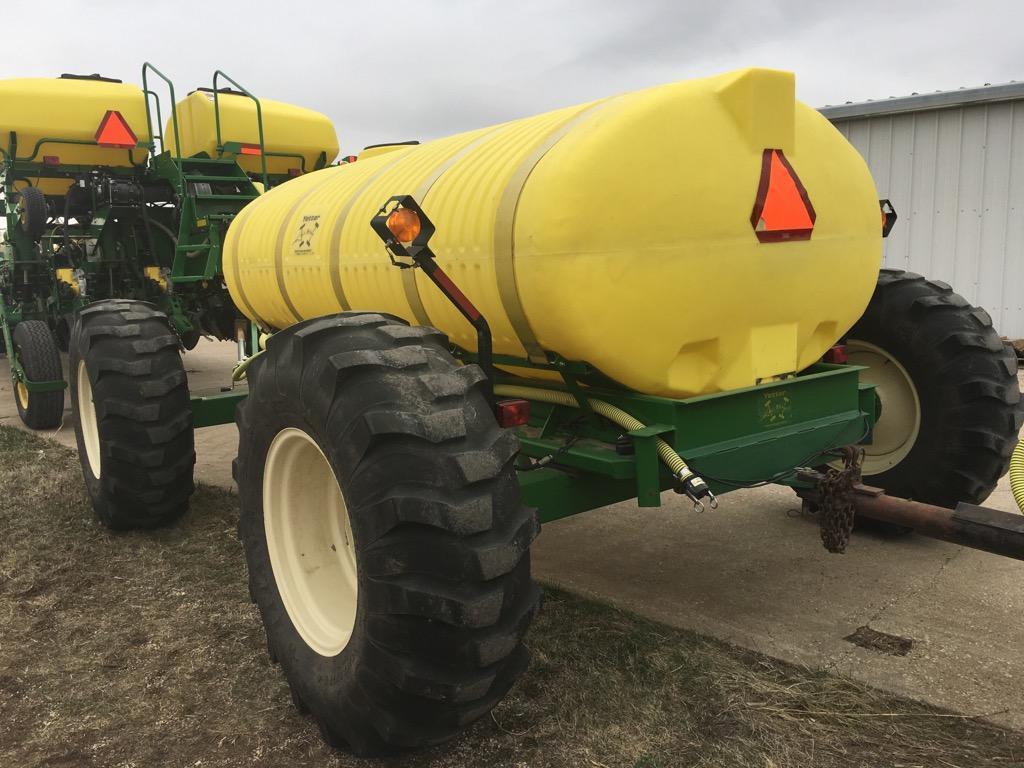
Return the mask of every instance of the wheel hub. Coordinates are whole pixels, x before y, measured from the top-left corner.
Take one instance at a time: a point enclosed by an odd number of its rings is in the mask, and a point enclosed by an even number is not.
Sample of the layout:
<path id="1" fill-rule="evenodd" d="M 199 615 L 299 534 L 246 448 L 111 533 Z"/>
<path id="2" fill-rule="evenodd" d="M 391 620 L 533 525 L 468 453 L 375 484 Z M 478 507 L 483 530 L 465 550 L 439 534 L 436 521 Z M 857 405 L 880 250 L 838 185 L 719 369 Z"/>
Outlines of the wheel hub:
<path id="1" fill-rule="evenodd" d="M 865 446 L 865 456 L 862 469 L 864 475 L 877 475 L 897 465 L 909 454 L 917 439 L 921 423 L 921 407 L 917 390 L 909 374 L 899 361 L 885 350 L 866 341 L 850 339 L 846 344 L 849 364 L 866 366 L 867 370 L 861 372 L 861 381 L 875 385 L 877 394 L 881 402 L 881 413 L 874 427 L 872 443 Z"/>
<path id="2" fill-rule="evenodd" d="M 287 428 L 280 431 L 271 442 L 265 462 L 263 484 L 263 514 L 268 553 L 279 594 L 295 629 L 310 648 L 325 657 L 335 656 L 347 646 L 354 628 L 358 596 L 356 552 L 346 503 L 331 465 L 313 438 L 299 428 Z"/>

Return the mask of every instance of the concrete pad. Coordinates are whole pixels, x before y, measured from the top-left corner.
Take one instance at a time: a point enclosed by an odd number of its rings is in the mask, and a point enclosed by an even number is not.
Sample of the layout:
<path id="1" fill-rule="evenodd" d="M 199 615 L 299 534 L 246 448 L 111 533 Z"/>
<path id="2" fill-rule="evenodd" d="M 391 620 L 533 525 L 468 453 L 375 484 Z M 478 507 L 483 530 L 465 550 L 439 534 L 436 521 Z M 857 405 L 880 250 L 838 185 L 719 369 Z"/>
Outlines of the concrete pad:
<path id="1" fill-rule="evenodd" d="M 723 498 L 719 510 L 696 516 L 678 496 L 665 493 L 662 509 L 639 509 L 632 503 L 622 503 L 547 525 L 534 548 L 534 572 L 541 580 L 607 601 L 666 624 L 698 631 L 783 659 L 840 672 L 884 689 L 1017 728 L 1024 726 L 1024 564 L 920 537 L 889 539 L 865 533 L 856 535 L 845 555 L 829 555 L 819 543 L 817 523 L 800 515 L 798 500 L 787 488 L 771 487 L 736 492 Z M 197 432 L 197 480 L 230 488 L 237 436 L 232 424 Z M 228 383 L 234 355 L 233 344 L 204 342 L 184 357 L 194 392 L 214 392 Z M 893 656 L 855 646 L 843 639 L 864 624 L 879 631 L 911 638 L 915 644 L 907 656 Z M 5 363 L 0 370 L 0 423 L 19 425 Z M 1016 509 L 1005 478 L 988 505 L 1010 511 Z M 75 445 L 68 419 L 52 436 L 66 445 Z"/>

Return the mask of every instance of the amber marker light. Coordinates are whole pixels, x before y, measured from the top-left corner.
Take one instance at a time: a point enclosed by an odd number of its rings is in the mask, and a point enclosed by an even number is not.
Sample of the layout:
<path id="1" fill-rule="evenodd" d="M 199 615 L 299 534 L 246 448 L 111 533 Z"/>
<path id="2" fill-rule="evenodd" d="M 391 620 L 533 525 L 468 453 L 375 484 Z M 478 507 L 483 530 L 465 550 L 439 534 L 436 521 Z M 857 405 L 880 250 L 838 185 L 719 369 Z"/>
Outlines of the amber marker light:
<path id="1" fill-rule="evenodd" d="M 387 218 L 387 228 L 399 243 L 411 243 L 421 233 L 421 224 L 420 219 L 416 211 L 405 208 L 396 208 Z"/>

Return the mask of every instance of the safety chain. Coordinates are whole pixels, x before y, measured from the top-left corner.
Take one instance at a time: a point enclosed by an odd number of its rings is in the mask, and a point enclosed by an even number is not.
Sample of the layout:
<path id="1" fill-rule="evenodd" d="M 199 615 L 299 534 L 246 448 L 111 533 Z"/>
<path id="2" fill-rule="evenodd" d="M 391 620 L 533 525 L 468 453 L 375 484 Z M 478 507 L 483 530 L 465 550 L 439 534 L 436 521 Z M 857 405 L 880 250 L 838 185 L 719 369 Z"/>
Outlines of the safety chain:
<path id="1" fill-rule="evenodd" d="M 854 502 L 854 487 L 861 482 L 861 464 L 864 454 L 863 448 L 855 446 L 846 446 L 839 450 L 843 463 L 843 468 L 828 467 L 818 485 L 818 500 L 820 531 L 821 540 L 827 550 L 832 553 L 844 553 L 853 529 L 855 519 Z"/>

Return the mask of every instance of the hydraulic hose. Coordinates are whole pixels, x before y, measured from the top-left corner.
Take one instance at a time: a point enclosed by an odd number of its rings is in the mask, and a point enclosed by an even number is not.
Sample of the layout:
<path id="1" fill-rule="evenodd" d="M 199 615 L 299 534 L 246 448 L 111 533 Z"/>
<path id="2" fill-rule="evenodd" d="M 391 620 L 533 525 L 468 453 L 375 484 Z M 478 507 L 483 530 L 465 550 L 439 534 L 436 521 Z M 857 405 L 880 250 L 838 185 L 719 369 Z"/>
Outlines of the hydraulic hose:
<path id="1" fill-rule="evenodd" d="M 1024 441 L 1020 441 L 1015 448 L 1011 457 L 1009 473 L 1010 485 L 1014 498 L 1019 509 L 1024 513 Z"/>
<path id="2" fill-rule="evenodd" d="M 655 443 L 659 456 L 693 501 L 702 508 L 698 499 L 705 495 L 710 496 L 712 508 L 717 507 L 717 501 L 704 481 L 691 470 L 681 456 L 662 438 L 656 436 Z M 577 408 L 581 405 L 571 393 L 532 387 L 513 385 L 496 385 L 493 390 L 496 396 L 518 398 Z M 628 432 L 646 427 L 642 422 L 623 410 L 605 401 L 589 398 L 587 402 L 594 412 L 608 419 Z"/>
<path id="3" fill-rule="evenodd" d="M 176 247 L 177 243 L 177 234 L 175 233 L 168 227 L 158 220 L 149 220 L 149 223 L 162 231 L 172 242 Z M 143 211 L 145 216 L 145 207 L 143 207 Z"/>

